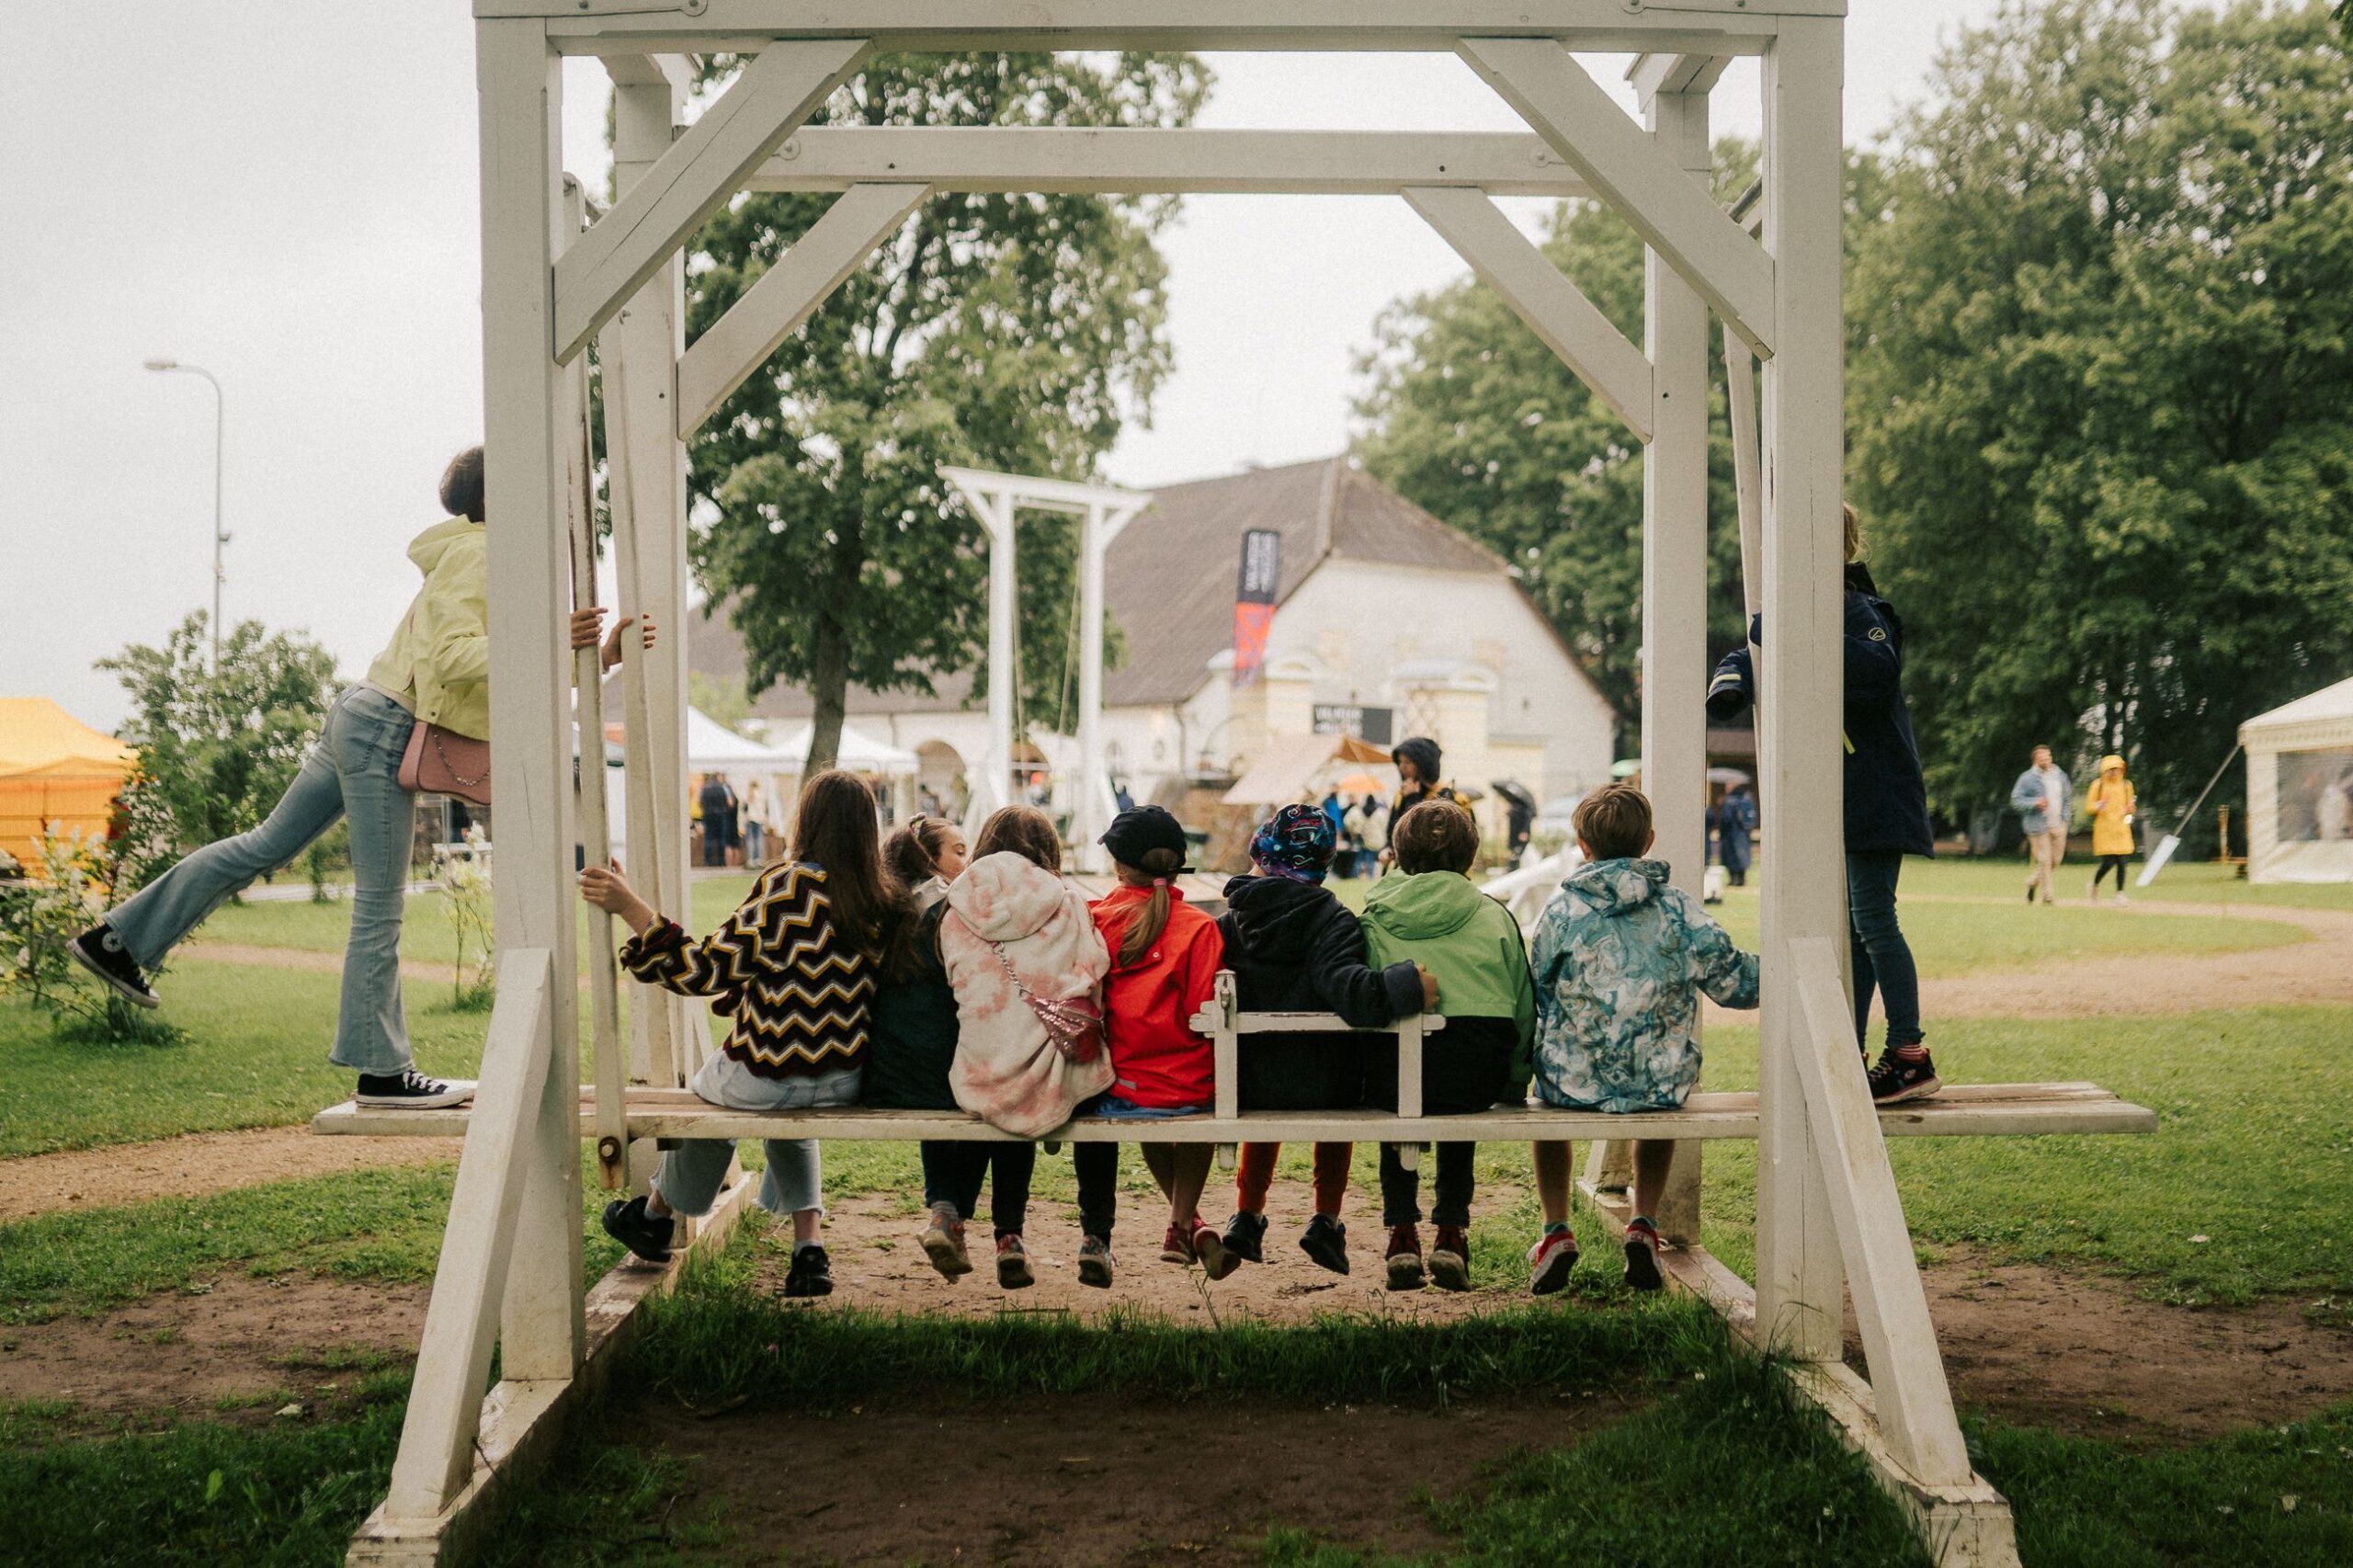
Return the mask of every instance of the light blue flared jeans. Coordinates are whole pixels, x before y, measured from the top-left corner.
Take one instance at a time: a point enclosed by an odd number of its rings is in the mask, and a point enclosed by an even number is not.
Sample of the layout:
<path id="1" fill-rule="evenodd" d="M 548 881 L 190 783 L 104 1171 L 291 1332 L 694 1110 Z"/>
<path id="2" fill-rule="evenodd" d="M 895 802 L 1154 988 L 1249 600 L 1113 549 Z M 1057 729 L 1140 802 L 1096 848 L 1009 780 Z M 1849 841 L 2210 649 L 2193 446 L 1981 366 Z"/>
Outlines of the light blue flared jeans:
<path id="1" fill-rule="evenodd" d="M 367 1074 L 396 1074 L 412 1063 L 400 983 L 398 951 L 415 797 L 397 784 L 399 767 L 415 720 L 399 703 L 369 687 L 354 687 L 338 698 L 294 780 L 261 825 L 191 853 L 106 917 L 133 960 L 150 971 L 227 899 L 266 872 L 287 866 L 341 817 L 348 819 L 355 884 L 332 1062 Z"/>

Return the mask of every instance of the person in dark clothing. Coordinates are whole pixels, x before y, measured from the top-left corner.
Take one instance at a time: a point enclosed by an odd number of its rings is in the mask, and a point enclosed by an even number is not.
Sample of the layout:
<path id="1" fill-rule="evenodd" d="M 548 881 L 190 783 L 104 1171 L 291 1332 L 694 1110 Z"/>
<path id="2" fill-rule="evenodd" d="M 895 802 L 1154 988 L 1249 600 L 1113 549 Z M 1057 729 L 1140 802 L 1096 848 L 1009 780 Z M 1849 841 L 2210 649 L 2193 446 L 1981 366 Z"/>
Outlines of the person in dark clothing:
<path id="1" fill-rule="evenodd" d="M 1469 801 L 1462 794 L 1442 779 L 1442 752 L 1436 740 L 1415 736 L 1402 742 L 1392 750 L 1392 760 L 1400 772 L 1400 789 L 1391 807 L 1388 821 L 1392 832 L 1409 809 L 1428 800 L 1449 800 L 1468 808 Z M 1394 851 L 1384 847 L 1379 860 L 1384 868 L 1394 864 Z"/>
<path id="2" fill-rule="evenodd" d="M 893 933 L 874 1001 L 861 1104 L 882 1108 L 947 1110 L 959 1109 L 949 1078 L 961 1032 L 956 1001 L 941 955 L 939 929 L 947 911 L 948 884 L 966 865 L 966 842 L 959 827 L 937 816 L 918 815 L 892 833 L 883 845 L 884 862 L 910 893 L 909 912 Z M 918 1240 L 936 1269 L 951 1280 L 972 1270 L 963 1231 L 976 1212 L 982 1186 L 994 1174 L 990 1203 L 1000 1285 L 1010 1290 L 1029 1287 L 1036 1278 L 1022 1239 L 1037 1153 L 1033 1143 L 928 1140 L 918 1144 L 927 1219 Z"/>
<path id="3" fill-rule="evenodd" d="M 699 801 L 703 825 L 703 862 L 706 867 L 723 867 L 730 840 L 730 823 L 734 799 L 733 790 L 720 774 L 706 774 L 699 794 Z"/>
<path id="4" fill-rule="evenodd" d="M 1858 1050 L 1867 1050 L 1865 1032 L 1874 991 L 1883 1003 L 1887 1022 L 1886 1046 L 1869 1080 L 1875 1102 L 1889 1104 L 1932 1096 L 1941 1087 L 1920 1026 L 1917 968 L 1896 915 L 1896 887 L 1904 855 L 1935 853 L 1918 746 L 1901 686 L 1904 631 L 1893 607 L 1879 593 L 1861 558 L 1859 521 L 1851 506 L 1846 508 L 1847 554 L 1844 635 L 1844 828 Z M 1711 680 L 1707 703 L 1711 718 L 1733 718 L 1753 701 L 1756 685 L 1749 648 L 1745 645 L 1724 657 Z M 1762 645 L 1762 617 L 1751 625 L 1751 642 Z"/>
<path id="5" fill-rule="evenodd" d="M 1229 909 L 1219 920 L 1225 966 L 1235 974 L 1239 1004 L 1245 1012 L 1334 1012 L 1357 1028 L 1378 1028 L 1437 1005 L 1435 983 L 1416 965 L 1404 962 L 1378 971 L 1367 966 L 1365 937 L 1357 917 L 1323 884 L 1335 850 L 1329 815 L 1314 806 L 1282 807 L 1252 840 L 1253 874 L 1231 879 L 1225 890 Z M 1367 1038 L 1346 1033 L 1283 1033 L 1242 1037 L 1239 1056 L 1239 1097 L 1243 1110 L 1348 1108 L 1360 1102 Z M 1314 1213 L 1300 1244 L 1311 1258 L 1334 1272 L 1347 1273 L 1342 1208 L 1354 1145 L 1339 1142 L 1314 1146 Z M 1240 1152 L 1235 1214 L 1223 1235 L 1227 1251 L 1250 1262 L 1263 1262 L 1264 1210 L 1280 1144 L 1246 1143 Z"/>
<path id="6" fill-rule="evenodd" d="M 1714 812 L 1720 861 L 1732 886 L 1744 886 L 1752 858 L 1752 836 L 1758 825 L 1756 802 L 1747 784 L 1736 784 L 1727 792 Z"/>

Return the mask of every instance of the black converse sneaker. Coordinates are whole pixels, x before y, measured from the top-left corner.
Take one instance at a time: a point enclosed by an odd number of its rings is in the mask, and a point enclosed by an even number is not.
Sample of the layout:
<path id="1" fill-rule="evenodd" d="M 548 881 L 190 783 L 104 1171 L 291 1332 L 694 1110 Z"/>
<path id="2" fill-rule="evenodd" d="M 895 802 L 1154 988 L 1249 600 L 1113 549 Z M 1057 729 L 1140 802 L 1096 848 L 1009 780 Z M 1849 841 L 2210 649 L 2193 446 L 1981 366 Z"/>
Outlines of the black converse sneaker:
<path id="1" fill-rule="evenodd" d="M 822 1244 L 812 1244 L 796 1247 L 788 1272 L 783 1293 L 787 1298 L 811 1298 L 829 1295 L 835 1288 L 828 1256 Z"/>
<path id="2" fill-rule="evenodd" d="M 1917 1061 L 1906 1061 L 1891 1049 L 1884 1051 L 1879 1062 L 1869 1070 L 1868 1080 L 1873 1104 L 1886 1106 L 1930 1096 L 1941 1090 L 1941 1082 L 1935 1071 L 1931 1057 L 1924 1051 Z"/>
<path id="3" fill-rule="evenodd" d="M 649 1215 L 646 1198 L 640 1196 L 608 1203 L 602 1213 L 602 1225 L 607 1233 L 626 1246 L 637 1257 L 654 1264 L 667 1263 L 671 1256 L 676 1228 L 673 1217 Z"/>
<path id="4" fill-rule="evenodd" d="M 1229 1255 L 1251 1263 L 1263 1263 L 1263 1242 L 1267 1230 L 1267 1222 L 1263 1214 L 1238 1210 L 1223 1233 L 1223 1247 Z"/>
<path id="5" fill-rule="evenodd" d="M 110 926 L 102 923 L 79 935 L 67 945 L 67 951 L 76 963 L 134 1005 L 155 1009 L 161 1004 L 138 966 L 124 949 L 119 937 Z"/>
<path id="6" fill-rule="evenodd" d="M 359 1106 L 380 1108 L 438 1108 L 462 1106 L 473 1097 L 476 1085 L 473 1080 L 441 1080 L 425 1076 L 410 1067 L 394 1075 L 360 1074 L 354 1100 Z"/>
<path id="7" fill-rule="evenodd" d="M 1351 1271 L 1346 1247 L 1346 1225 L 1329 1214 L 1314 1213 L 1300 1240 L 1300 1247 L 1320 1267 L 1344 1276 Z"/>

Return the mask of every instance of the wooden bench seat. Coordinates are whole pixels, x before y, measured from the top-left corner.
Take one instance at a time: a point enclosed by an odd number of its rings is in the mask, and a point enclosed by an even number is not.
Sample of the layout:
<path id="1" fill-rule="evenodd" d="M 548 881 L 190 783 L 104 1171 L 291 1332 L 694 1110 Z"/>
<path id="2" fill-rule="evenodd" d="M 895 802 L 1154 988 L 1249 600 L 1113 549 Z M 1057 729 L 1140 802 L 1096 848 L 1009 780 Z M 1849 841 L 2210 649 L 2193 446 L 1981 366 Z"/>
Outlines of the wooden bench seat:
<path id="1" fill-rule="evenodd" d="M 1224 1118 L 1209 1114 L 1149 1122 L 1080 1118 L 1056 1131 L 1060 1141 L 1209 1142 L 1334 1140 L 1399 1142 L 1640 1139 L 1756 1140 L 1758 1133 L 1757 1096 L 1747 1093 L 1697 1093 L 1678 1111 L 1622 1115 L 1556 1109 L 1533 1104 L 1462 1116 L 1404 1118 L 1376 1109 L 1256 1112 Z M 1010 1141 L 1007 1135 L 961 1112 L 850 1108 L 764 1112 L 733 1110 L 705 1103 L 687 1089 L 639 1088 L 629 1091 L 627 1119 L 631 1138 Z M 2089 1083 L 1956 1085 L 1929 1099 L 1882 1108 L 1877 1116 L 1889 1137 L 2146 1133 L 2157 1131 L 2156 1114 Z M 380 1109 L 346 1103 L 317 1113 L 312 1130 L 325 1134 L 461 1136 L 471 1110 Z M 583 1093 L 580 1121 L 584 1137 L 595 1135 L 594 1095 Z"/>

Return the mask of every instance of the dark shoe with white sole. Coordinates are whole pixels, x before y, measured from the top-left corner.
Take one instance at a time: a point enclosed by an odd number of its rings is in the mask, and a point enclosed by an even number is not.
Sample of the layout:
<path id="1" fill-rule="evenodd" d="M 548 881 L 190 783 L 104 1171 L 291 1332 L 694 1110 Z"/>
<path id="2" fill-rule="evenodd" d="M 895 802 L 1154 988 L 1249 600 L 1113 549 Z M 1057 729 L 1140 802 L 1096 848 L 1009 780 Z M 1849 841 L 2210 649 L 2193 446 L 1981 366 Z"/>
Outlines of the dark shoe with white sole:
<path id="1" fill-rule="evenodd" d="M 76 963 L 127 1000 L 139 1006 L 153 1009 L 161 1004 L 137 963 L 125 950 L 119 937 L 111 926 L 103 923 L 79 935 L 67 944 L 67 951 Z"/>
<path id="2" fill-rule="evenodd" d="M 1638 1217 L 1627 1224 L 1622 1239 L 1625 1259 L 1624 1284 L 1636 1291 L 1655 1291 L 1663 1287 L 1665 1279 L 1659 1260 L 1660 1236 L 1654 1224 L 1646 1219 Z"/>
<path id="3" fill-rule="evenodd" d="M 654 1217 L 647 1212 L 647 1200 L 642 1195 L 608 1203 L 602 1213 L 602 1225 L 607 1233 L 641 1259 L 654 1264 L 665 1264 L 671 1256 L 676 1229 L 675 1220 L 669 1216 Z"/>
<path id="4" fill-rule="evenodd" d="M 1892 1050 L 1884 1051 L 1879 1062 L 1869 1071 L 1868 1081 L 1873 1104 L 1886 1106 L 1932 1096 L 1941 1089 L 1941 1082 L 1935 1070 L 1932 1058 L 1924 1052 L 1917 1061 L 1906 1061 Z"/>
<path id="5" fill-rule="evenodd" d="M 477 1084 L 471 1080 L 440 1080 L 419 1074 L 412 1066 L 394 1075 L 360 1074 L 354 1103 L 365 1107 L 422 1109 L 460 1107 L 472 1099 Z"/>
<path id="6" fill-rule="evenodd" d="M 788 1298 L 803 1299 L 828 1296 L 834 1288 L 829 1257 L 821 1244 L 796 1247 L 788 1272 L 783 1293 Z"/>

